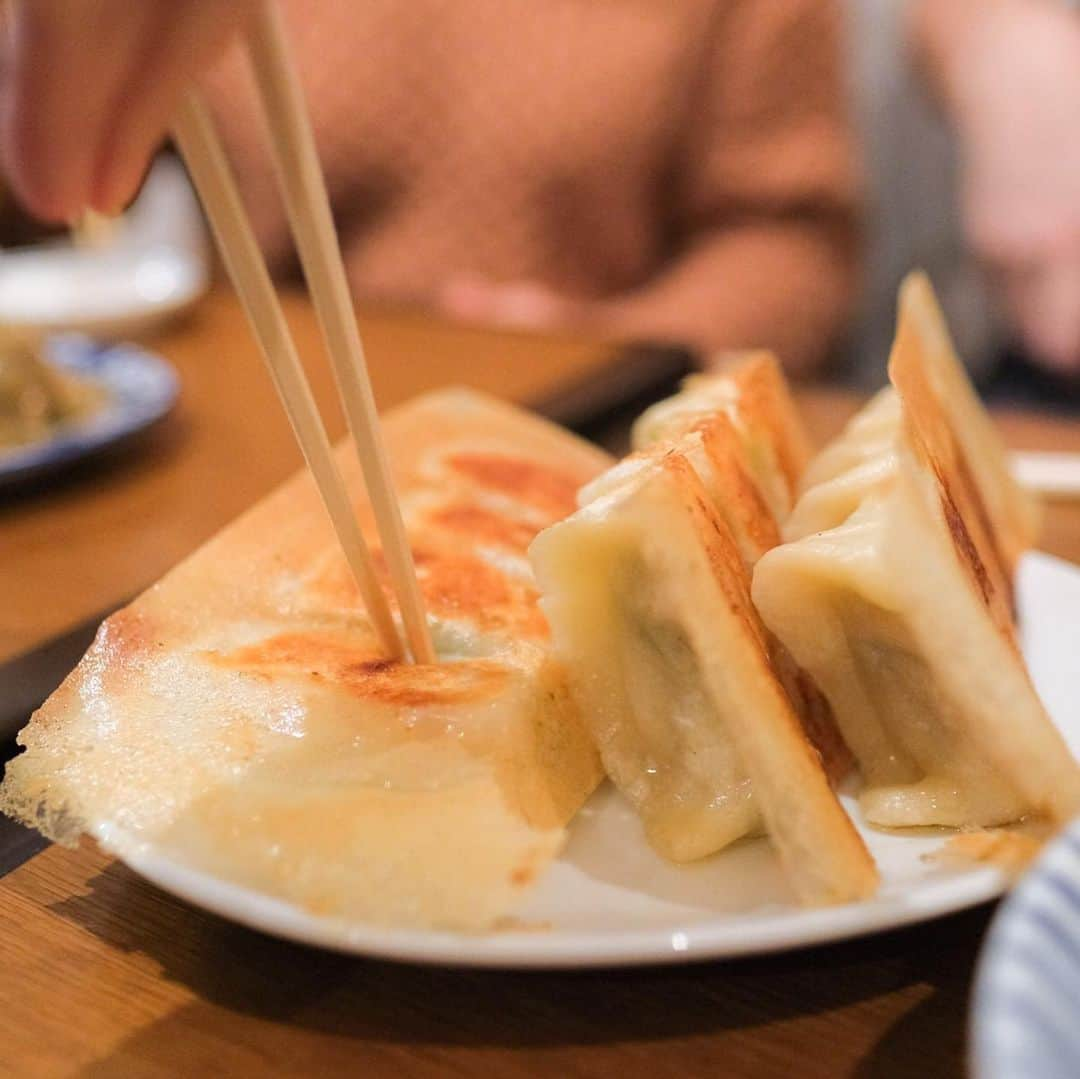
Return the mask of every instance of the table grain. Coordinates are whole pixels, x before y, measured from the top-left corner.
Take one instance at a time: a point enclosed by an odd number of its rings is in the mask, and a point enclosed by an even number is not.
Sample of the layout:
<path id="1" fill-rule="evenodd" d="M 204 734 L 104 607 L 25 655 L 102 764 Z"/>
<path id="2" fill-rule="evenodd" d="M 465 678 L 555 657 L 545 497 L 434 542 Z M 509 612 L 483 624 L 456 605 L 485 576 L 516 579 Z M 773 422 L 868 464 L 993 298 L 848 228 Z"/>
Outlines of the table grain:
<path id="1" fill-rule="evenodd" d="M 515 973 L 460 971 L 366 961 L 301 948 L 237 927 L 167 896 L 85 842 L 77 851 L 50 847 L 0 879 L 0 1074 L 23 1076 L 322 1075 L 409 1076 L 680 1076 L 955 1076 L 964 1069 L 966 1009 L 974 961 L 991 912 L 989 907 L 874 938 L 767 958 L 615 972 Z M 143 587 L 296 466 L 297 456 L 231 298 L 220 292 L 154 344 L 180 368 L 185 387 L 180 409 L 132 455 L 95 467 L 48 491 L 0 506 L 0 657 L 16 652 Z M 577 373 L 606 362 L 598 343 L 450 330 L 414 316 L 371 316 L 366 333 L 379 401 L 387 406 L 431 385 L 465 381 L 519 401 L 536 399 Z M 1017 412 L 1000 416 L 1007 439 L 1015 447 L 1080 450 L 1080 424 Z M 815 438 L 828 437 L 860 403 L 841 392 L 803 391 L 799 398 Z M 1044 548 L 1080 562 L 1080 506 L 1062 502 L 1048 507 Z M 289 296 L 288 309 L 304 348 L 314 350 L 314 325 L 303 301 Z M 315 364 L 316 391 L 325 406 L 331 398 L 325 368 Z"/>

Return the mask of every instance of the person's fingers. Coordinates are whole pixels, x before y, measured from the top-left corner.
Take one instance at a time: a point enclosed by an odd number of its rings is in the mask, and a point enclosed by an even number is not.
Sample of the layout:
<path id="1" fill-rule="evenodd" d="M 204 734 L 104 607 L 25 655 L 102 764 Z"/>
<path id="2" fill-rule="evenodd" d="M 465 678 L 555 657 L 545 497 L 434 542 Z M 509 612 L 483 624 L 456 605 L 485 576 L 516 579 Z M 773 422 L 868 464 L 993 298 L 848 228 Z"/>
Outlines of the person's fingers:
<path id="1" fill-rule="evenodd" d="M 133 195 L 158 143 L 162 140 L 183 95 L 195 77 L 214 62 L 254 10 L 256 0 L 232 0 L 228 3 L 207 3 L 203 0 L 174 0 L 168 5 L 159 5 L 156 24 L 131 68 L 111 111 L 113 122 L 108 127 L 95 164 L 91 197 L 91 205 L 105 213 L 114 212 Z"/>
<path id="2" fill-rule="evenodd" d="M 494 316 L 496 321 L 504 325 L 528 328 L 555 328 L 567 322 L 571 305 L 566 299 L 542 284 L 529 281 L 511 283 L 501 290 L 496 298 Z"/>
<path id="3" fill-rule="evenodd" d="M 470 276 L 460 276 L 449 281 L 440 293 L 439 302 L 444 312 L 458 319 L 522 328 L 554 328 L 566 325 L 574 315 L 577 305 L 572 301 L 539 282 L 527 280 L 501 283 Z"/>
<path id="4" fill-rule="evenodd" d="M 226 42 L 253 8 L 253 0 L 171 0 L 167 3 L 124 0 L 16 0 L 10 13 L 10 54 L 0 126 L 0 148 L 15 192 L 31 211 L 48 219 L 69 220 L 88 206 L 107 212 L 117 211 L 134 193 L 151 154 L 164 133 L 183 90 L 223 49 Z"/>
<path id="5" fill-rule="evenodd" d="M 1001 171 L 974 156 L 966 162 L 960 191 L 964 233 L 973 252 L 983 261 L 993 265 L 1014 266 L 1022 263 L 1039 264 L 1070 257 L 1080 235 L 1080 202 L 1075 190 L 1063 189 L 1080 175 L 1080 154 L 1074 160 L 1058 160 L 1062 175 L 1053 184 L 1047 179 L 1025 184 L 1017 177 L 1002 178 Z"/>
<path id="6" fill-rule="evenodd" d="M 1080 256 L 1074 255 L 1012 276 L 1007 288 L 1008 302 L 1025 345 L 1035 360 L 1048 368 L 1063 372 L 1080 371 Z"/>
<path id="7" fill-rule="evenodd" d="M 448 280 L 437 294 L 436 301 L 440 308 L 449 316 L 463 320 L 481 320 L 487 318 L 492 304 L 492 295 L 495 287 L 493 283 L 484 278 L 471 275 L 459 275 Z"/>
<path id="8" fill-rule="evenodd" d="M 1041 301 L 1045 308 L 1045 320 L 1047 335 L 1044 349 L 1048 362 L 1059 370 L 1073 372 L 1080 370 L 1080 258 L 1074 258 L 1056 263 L 1044 286 L 1044 294 Z"/>
<path id="9" fill-rule="evenodd" d="M 127 77 L 132 56 L 137 54 L 156 15 L 157 4 L 124 0 L 16 0 L 9 13 L 10 56 L 0 142 L 11 183 L 19 197 L 33 213 L 55 220 L 69 219 L 83 210 L 89 201 L 95 162 L 119 87 Z"/>

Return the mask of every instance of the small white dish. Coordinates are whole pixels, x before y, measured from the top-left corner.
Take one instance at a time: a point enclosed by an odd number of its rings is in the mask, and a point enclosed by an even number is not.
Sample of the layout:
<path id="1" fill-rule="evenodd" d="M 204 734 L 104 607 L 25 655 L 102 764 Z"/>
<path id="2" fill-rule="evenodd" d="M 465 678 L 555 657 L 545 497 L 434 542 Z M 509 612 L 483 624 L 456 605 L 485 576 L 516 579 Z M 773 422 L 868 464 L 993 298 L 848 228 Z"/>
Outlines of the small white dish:
<path id="1" fill-rule="evenodd" d="M 1076 1010 L 1080 997 L 1080 820 L 1048 848 L 1037 864 L 996 916 L 979 964 L 972 1012 L 971 1061 L 974 1079 L 1071 1079 L 1080 1074 L 1080 1024 Z"/>
<path id="2" fill-rule="evenodd" d="M 166 159 L 155 165 L 135 203 L 117 224 L 115 235 L 101 246 L 78 246 L 68 241 L 0 252 L 0 322 L 50 332 L 79 332 L 104 340 L 138 334 L 172 317 L 198 299 L 209 285 L 206 240 L 196 199 L 179 163 Z"/>
<path id="3" fill-rule="evenodd" d="M 1015 476 L 1022 485 L 1045 498 L 1054 499 L 1070 499 L 1080 497 L 1080 452 L 1019 451 L 1012 454 L 1012 465 Z"/>
<path id="4" fill-rule="evenodd" d="M 517 914 L 516 924 L 499 931 L 474 935 L 394 929 L 324 918 L 197 871 L 150 850 L 126 859 L 131 867 L 161 887 L 197 905 L 273 935 L 354 954 L 429 963 L 506 968 L 580 968 L 714 959 L 765 953 L 849 938 L 920 922 L 990 900 L 1004 892 L 1008 881 L 996 868 L 960 865 L 933 857 L 952 837 L 945 831 L 912 835 L 862 831 L 883 876 L 879 895 L 870 901 L 824 909 L 798 908 L 767 842 L 744 842 L 697 865 L 680 867 L 664 862 L 647 847 L 636 818 L 610 786 L 594 795 L 572 826 L 568 846 Z M 1080 638 L 1080 569 L 1045 555 L 1031 554 L 1023 561 L 1018 582 L 1024 646 L 1036 686 L 1075 753 L 1080 750 L 1080 672 L 1076 660 L 1076 643 Z M 117 832 L 107 825 L 98 835 L 106 840 Z"/>

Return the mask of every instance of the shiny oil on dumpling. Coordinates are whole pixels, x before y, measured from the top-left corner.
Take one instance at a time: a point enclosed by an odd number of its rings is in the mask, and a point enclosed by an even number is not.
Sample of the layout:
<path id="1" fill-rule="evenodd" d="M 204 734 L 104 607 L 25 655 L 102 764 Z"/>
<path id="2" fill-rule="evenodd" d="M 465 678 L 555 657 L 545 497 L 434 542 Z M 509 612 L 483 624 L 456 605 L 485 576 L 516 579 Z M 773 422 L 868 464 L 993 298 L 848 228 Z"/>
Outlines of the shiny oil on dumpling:
<path id="1" fill-rule="evenodd" d="M 889 374 L 895 387 L 877 398 L 809 468 L 806 488 L 784 530 L 789 541 L 765 555 L 754 570 L 753 596 L 763 619 L 825 692 L 862 773 L 861 811 L 879 826 L 989 826 L 1037 814 L 1060 822 L 1080 810 L 1080 771 L 1035 693 L 1018 647 L 1011 612 L 1011 568 L 1032 520 L 1005 470 L 975 466 L 969 454 L 991 444 L 989 420 L 980 410 L 973 421 L 972 396 L 948 397 L 940 388 L 967 382 L 961 371 L 948 372 L 936 321 L 926 322 L 924 280 L 906 284 Z M 1004 456 L 996 443 L 990 461 Z"/>

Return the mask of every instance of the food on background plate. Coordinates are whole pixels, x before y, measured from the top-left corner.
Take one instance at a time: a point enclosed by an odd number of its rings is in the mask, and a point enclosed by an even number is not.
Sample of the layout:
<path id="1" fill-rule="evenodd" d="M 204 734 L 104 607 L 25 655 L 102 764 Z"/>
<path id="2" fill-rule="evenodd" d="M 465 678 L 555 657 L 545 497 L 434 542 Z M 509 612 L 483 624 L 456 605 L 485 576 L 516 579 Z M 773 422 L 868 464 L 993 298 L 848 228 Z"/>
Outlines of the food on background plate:
<path id="1" fill-rule="evenodd" d="M 942 825 L 965 828 L 1002 824 L 1035 815 L 1059 824 L 1080 811 L 1080 768 L 1040 703 L 1019 650 L 1011 606 L 1013 565 L 1033 533 L 1034 513 L 1004 466 L 1004 452 L 953 354 L 926 280 L 913 276 L 902 289 L 897 337 L 888 368 L 894 388 L 875 398 L 808 470 L 807 488 L 784 528 L 789 541 L 763 556 L 754 572 L 753 597 L 765 621 L 825 693 L 862 773 L 861 811 L 870 823 L 887 827 Z"/>
<path id="2" fill-rule="evenodd" d="M 104 390 L 61 369 L 49 362 L 36 335 L 0 326 L 0 452 L 51 437 L 59 431 L 88 417 L 104 403 Z"/>
<path id="3" fill-rule="evenodd" d="M 383 657 L 307 473 L 294 479 L 231 525 L 129 606 L 106 621 L 86 657 L 20 736 L 28 751 L 9 765 L 2 792 L 3 808 L 62 842 L 87 832 L 120 857 L 149 850 L 315 912 L 356 921 L 474 930 L 498 925 L 560 850 L 569 820 L 602 777 L 599 761 L 551 661 L 525 549 L 538 530 L 572 511 L 577 488 L 611 462 L 606 455 L 552 424 L 464 390 L 428 395 L 396 410 L 384 421 L 387 440 L 441 664 L 428 667 L 388 662 Z M 341 454 L 351 490 L 363 489 L 354 457 Z"/>

